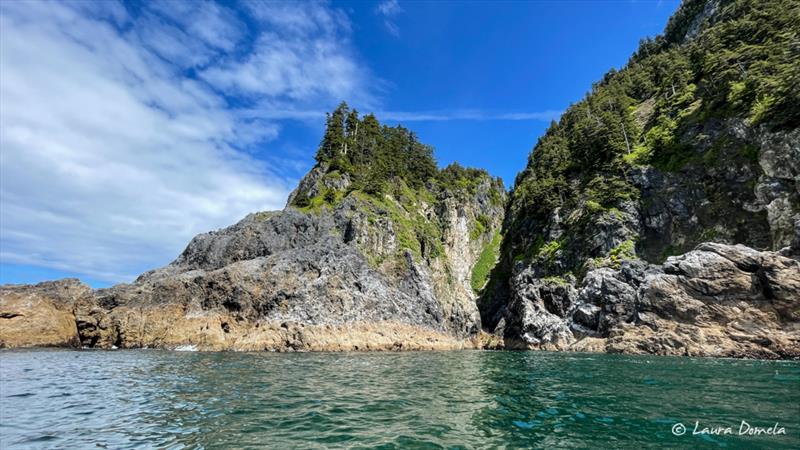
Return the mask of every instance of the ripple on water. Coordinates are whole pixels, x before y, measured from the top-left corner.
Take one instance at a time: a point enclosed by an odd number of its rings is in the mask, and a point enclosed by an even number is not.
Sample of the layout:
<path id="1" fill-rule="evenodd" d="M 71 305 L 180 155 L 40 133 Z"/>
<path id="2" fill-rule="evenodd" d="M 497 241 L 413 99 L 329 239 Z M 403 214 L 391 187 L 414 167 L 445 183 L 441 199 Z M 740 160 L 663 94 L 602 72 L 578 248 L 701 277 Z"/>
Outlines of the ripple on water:
<path id="1" fill-rule="evenodd" d="M 525 352 L 447 352 L 384 354 L 257 354 L 142 351 L 0 351 L 1 400 L 0 448 L 105 447 L 233 448 L 264 445 L 275 448 L 336 447 L 370 448 L 437 447 L 481 448 L 490 447 L 607 447 L 610 441 L 626 447 L 657 447 L 800 448 L 800 363 Z M 737 426 L 742 419 L 764 427 L 778 422 L 788 430 L 784 437 L 674 436 L 670 430 L 675 423 Z"/>

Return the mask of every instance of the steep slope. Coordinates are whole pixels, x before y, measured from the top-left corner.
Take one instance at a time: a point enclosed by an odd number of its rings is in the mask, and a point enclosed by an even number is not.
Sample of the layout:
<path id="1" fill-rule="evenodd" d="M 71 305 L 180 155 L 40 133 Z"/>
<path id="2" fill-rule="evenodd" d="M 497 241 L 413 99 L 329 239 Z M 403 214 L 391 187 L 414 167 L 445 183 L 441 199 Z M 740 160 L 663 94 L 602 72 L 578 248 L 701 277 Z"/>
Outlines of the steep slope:
<path id="1" fill-rule="evenodd" d="M 798 312 L 800 273 L 797 261 L 800 218 L 800 55 L 799 39 L 800 1 L 691 0 L 684 3 L 669 22 L 663 36 L 643 42 L 623 70 L 609 72 L 583 100 L 568 109 L 557 124 L 553 123 L 532 151 L 527 167 L 517 176 L 507 211 L 501 260 L 480 302 L 484 326 L 505 338 L 505 346 L 533 348 L 580 348 L 593 341 L 596 349 L 674 353 L 729 355 L 762 353 L 768 356 L 800 355 Z M 735 247 L 703 246 L 703 242 L 742 244 L 765 252 L 743 257 L 751 251 Z M 638 333 L 640 345 L 611 347 L 610 342 L 623 334 L 634 340 Z M 775 330 L 775 342 L 736 329 Z M 674 302 L 677 309 L 691 308 L 688 317 L 666 307 L 664 302 Z M 780 274 L 778 282 L 764 279 L 763 273 Z M 770 326 L 748 324 L 757 315 Z M 665 329 L 682 324 L 693 326 L 669 333 Z M 717 329 L 724 338 L 707 340 Z M 722 343 L 738 337 L 740 345 Z"/>
<path id="2" fill-rule="evenodd" d="M 473 270 L 483 253 L 497 241 L 506 193 L 501 181 L 482 171 L 452 166 L 438 171 L 430 147 L 420 145 L 407 129 L 381 126 L 370 116 L 375 127 L 367 142 L 358 140 L 359 155 L 376 162 L 390 155 L 395 173 L 382 173 L 374 184 L 357 184 L 343 147 L 331 148 L 329 140 L 356 138 L 329 121 L 317 164 L 301 182 L 283 211 L 254 213 L 229 228 L 196 236 L 176 260 L 164 268 L 142 274 L 135 282 L 93 292 L 73 280 L 33 286 L 7 286 L 0 289 L 1 346 L 82 344 L 91 347 L 175 347 L 189 345 L 204 349 L 267 350 L 336 350 L 454 348 L 469 347 L 481 328 L 473 287 Z M 59 324 L 72 317 L 72 330 L 60 328 L 45 342 L 34 337 L 58 312 Z M 361 121 L 343 105 L 333 115 Z M 424 174 L 414 164 L 424 165 Z"/>

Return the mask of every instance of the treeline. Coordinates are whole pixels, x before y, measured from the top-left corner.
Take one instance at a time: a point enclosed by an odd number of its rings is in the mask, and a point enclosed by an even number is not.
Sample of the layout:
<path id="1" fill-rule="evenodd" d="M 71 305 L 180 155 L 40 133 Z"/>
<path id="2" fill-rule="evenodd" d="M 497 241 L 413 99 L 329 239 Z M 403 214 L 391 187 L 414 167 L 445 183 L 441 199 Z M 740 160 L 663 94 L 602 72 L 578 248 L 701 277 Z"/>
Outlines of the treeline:
<path id="1" fill-rule="evenodd" d="M 328 164 L 328 171 L 338 171 L 349 175 L 351 182 L 350 190 L 360 190 L 372 195 L 390 192 L 398 180 L 402 180 L 409 188 L 416 189 L 438 186 L 444 189 L 455 189 L 473 191 L 478 182 L 491 176 L 483 169 L 464 168 L 456 162 L 439 171 L 433 154 L 433 147 L 420 142 L 414 132 L 400 125 L 393 127 L 381 124 L 373 114 L 362 116 L 343 101 L 333 112 L 327 114 L 326 129 L 315 158 L 318 163 Z M 498 186 L 502 189 L 502 183 L 497 179 Z"/>
<path id="2" fill-rule="evenodd" d="M 608 208 L 637 194 L 625 177 L 626 168 L 632 165 L 650 164 L 667 171 L 679 169 L 696 155 L 679 139 L 683 132 L 709 119 L 741 118 L 752 126 L 763 125 L 773 128 L 795 128 L 800 126 L 800 26 L 800 3 L 795 0 L 722 0 L 713 15 L 705 17 L 707 1 L 687 0 L 670 20 L 663 36 L 642 41 L 638 50 L 621 71 L 611 70 L 582 101 L 570 107 L 557 123 L 553 123 L 531 152 L 527 168 L 517 176 L 512 199 L 517 218 L 546 218 L 553 209 L 577 198 L 585 198 Z"/>
<path id="3" fill-rule="evenodd" d="M 385 192 L 392 179 L 400 178 L 410 187 L 417 189 L 423 186 L 426 181 L 436 176 L 438 169 L 431 146 L 420 143 L 415 133 L 402 126 L 391 127 L 381 124 L 372 113 L 361 118 L 355 109 L 351 109 L 343 101 L 336 110 L 327 115 L 326 130 L 315 159 L 320 163 L 327 163 L 330 171 L 337 170 L 350 176 L 353 188 L 372 194 Z"/>

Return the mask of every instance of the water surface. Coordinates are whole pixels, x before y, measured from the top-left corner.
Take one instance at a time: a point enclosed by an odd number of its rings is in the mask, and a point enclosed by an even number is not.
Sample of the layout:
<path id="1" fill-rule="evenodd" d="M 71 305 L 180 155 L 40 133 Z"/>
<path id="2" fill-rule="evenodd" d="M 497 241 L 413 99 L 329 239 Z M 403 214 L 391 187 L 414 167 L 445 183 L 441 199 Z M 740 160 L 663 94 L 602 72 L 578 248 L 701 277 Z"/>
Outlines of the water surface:
<path id="1" fill-rule="evenodd" d="M 532 352 L 304 353 L 191 353 L 141 350 L 129 351 L 0 351 L 0 448 L 328 448 L 515 448 L 522 447 L 611 448 L 800 448 L 800 362 L 789 362 Z M 780 424 L 786 435 L 738 436 L 742 419 L 755 428 Z M 701 428 L 732 428 L 732 435 L 692 434 L 696 421 Z M 685 434 L 677 437 L 672 431 L 678 422 L 688 427 Z"/>

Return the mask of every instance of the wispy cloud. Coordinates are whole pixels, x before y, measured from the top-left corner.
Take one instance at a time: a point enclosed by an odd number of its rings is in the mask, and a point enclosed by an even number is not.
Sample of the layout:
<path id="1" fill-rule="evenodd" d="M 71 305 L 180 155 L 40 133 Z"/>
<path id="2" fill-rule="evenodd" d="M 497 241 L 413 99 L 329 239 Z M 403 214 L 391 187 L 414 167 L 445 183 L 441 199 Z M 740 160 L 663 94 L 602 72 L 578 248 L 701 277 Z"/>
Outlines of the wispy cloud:
<path id="1" fill-rule="evenodd" d="M 269 143 L 279 135 L 284 114 L 265 114 L 269 110 L 307 110 L 350 97 L 369 104 L 372 92 L 363 85 L 370 75 L 361 69 L 349 46 L 350 26 L 345 15 L 325 4 L 250 3 L 248 22 L 220 3 L 173 1 L 146 2 L 135 11 L 118 2 L 39 2 L 0 2 L 0 149 L 0 260 L 5 263 L 27 264 L 79 273 L 109 281 L 128 281 L 141 270 L 169 262 L 195 233 L 230 224 L 251 211 L 281 208 L 293 181 L 283 176 L 284 168 L 298 164 L 279 155 L 267 155 L 266 161 L 254 159 L 248 149 L 257 146 L 269 154 Z"/>
<path id="2" fill-rule="evenodd" d="M 470 110 L 448 110 L 426 111 L 399 111 L 385 110 L 372 112 L 382 121 L 416 122 L 427 121 L 453 121 L 462 120 L 485 121 L 545 121 L 558 120 L 563 111 L 557 110 L 548 110 L 536 112 L 500 112 L 491 110 L 468 109 Z M 268 109 L 244 110 L 239 113 L 243 117 L 264 117 L 272 119 L 311 120 L 318 120 L 325 117 L 326 112 L 322 110 L 304 110 L 272 108 Z"/>
<path id="3" fill-rule="evenodd" d="M 439 111 L 417 112 L 387 111 L 378 113 L 379 117 L 384 120 L 403 121 L 442 121 L 465 120 L 485 121 L 502 120 L 517 121 L 521 120 L 536 121 L 544 121 L 557 120 L 563 111 L 551 110 L 536 112 L 498 112 L 479 110 L 457 110 L 455 111 Z"/>
<path id="4" fill-rule="evenodd" d="M 400 6 L 397 0 L 384 0 L 376 6 L 375 13 L 383 17 L 384 25 L 387 31 L 395 37 L 399 37 L 400 33 L 399 28 L 394 21 L 394 18 L 404 11 Z"/>

